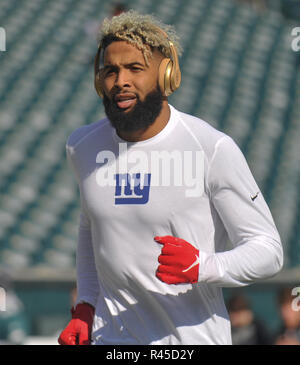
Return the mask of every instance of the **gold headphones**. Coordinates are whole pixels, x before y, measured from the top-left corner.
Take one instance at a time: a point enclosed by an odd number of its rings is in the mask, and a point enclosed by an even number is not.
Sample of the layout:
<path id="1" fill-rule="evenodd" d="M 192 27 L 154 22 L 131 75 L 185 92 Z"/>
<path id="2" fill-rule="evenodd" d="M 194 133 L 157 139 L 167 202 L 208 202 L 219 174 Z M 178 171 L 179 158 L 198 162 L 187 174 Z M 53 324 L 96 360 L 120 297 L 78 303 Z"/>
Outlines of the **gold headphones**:
<path id="1" fill-rule="evenodd" d="M 159 86 L 164 95 L 164 96 L 168 96 L 174 92 L 175 90 L 179 88 L 181 81 L 181 75 L 177 53 L 175 47 L 172 42 L 168 40 L 171 56 L 171 58 L 164 58 L 161 62 L 159 68 L 158 76 L 158 80 Z M 98 95 L 103 99 L 103 88 L 102 84 L 103 80 L 99 63 L 102 46 L 101 42 L 100 44 L 95 58 L 94 67 L 94 85 Z M 164 36 L 168 39 L 167 34 L 158 27 L 158 31 L 164 34 Z"/>

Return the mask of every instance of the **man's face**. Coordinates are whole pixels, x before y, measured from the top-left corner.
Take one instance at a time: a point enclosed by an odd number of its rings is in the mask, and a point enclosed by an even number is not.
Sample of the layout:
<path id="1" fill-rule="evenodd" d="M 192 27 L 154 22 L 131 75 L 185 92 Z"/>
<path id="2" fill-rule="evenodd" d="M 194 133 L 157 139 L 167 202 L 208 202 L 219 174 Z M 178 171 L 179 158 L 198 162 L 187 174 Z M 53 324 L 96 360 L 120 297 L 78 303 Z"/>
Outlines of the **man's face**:
<path id="1" fill-rule="evenodd" d="M 163 97 L 158 85 L 158 70 L 162 55 L 157 51 L 153 52 L 153 58 L 150 58 L 148 66 L 146 63 L 142 52 L 135 47 L 128 43 L 123 41 L 117 41 L 112 43 L 105 49 L 104 58 L 104 67 L 102 72 L 103 80 L 104 96 L 103 101 L 106 113 L 112 124 L 117 130 L 129 132 L 145 129 L 154 122 L 161 110 L 162 106 Z"/>

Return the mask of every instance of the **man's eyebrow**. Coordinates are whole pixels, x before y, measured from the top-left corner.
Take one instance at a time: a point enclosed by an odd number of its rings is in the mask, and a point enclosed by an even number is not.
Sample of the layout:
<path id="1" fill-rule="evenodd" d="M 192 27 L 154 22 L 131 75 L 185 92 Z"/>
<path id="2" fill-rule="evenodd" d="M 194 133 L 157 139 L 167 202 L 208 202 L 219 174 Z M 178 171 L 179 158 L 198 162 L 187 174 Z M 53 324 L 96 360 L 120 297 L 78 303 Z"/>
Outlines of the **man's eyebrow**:
<path id="1" fill-rule="evenodd" d="M 107 64 L 103 66 L 103 68 L 104 70 L 117 68 L 118 67 L 112 64 Z"/>
<path id="2" fill-rule="evenodd" d="M 127 66 L 131 67 L 130 66 L 138 65 L 144 67 L 145 65 L 137 61 L 136 62 L 132 62 L 128 64 L 125 64 L 125 66 L 129 67 Z"/>
<path id="3" fill-rule="evenodd" d="M 137 61 L 133 61 L 135 62 L 131 62 L 123 65 L 126 67 L 138 66 L 145 67 L 145 65 Z M 106 69 L 113 68 L 113 69 L 115 68 L 119 68 L 119 66 L 112 64 L 109 63 L 103 66 L 105 67 L 102 68 Z"/>

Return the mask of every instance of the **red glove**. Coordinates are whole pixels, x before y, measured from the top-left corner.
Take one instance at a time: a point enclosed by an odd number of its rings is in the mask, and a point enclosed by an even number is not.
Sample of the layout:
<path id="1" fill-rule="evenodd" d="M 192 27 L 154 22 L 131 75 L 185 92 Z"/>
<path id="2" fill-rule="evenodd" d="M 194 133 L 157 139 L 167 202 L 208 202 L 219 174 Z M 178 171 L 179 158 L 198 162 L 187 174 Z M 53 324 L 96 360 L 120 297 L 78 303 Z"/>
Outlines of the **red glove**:
<path id="1" fill-rule="evenodd" d="M 71 320 L 67 326 L 62 332 L 57 342 L 61 345 L 89 345 L 91 342 L 91 333 L 95 310 L 94 307 L 87 303 L 81 303 L 76 306 L 76 308 L 72 307 L 71 312 L 72 316 Z"/>
<path id="2" fill-rule="evenodd" d="M 168 284 L 195 283 L 198 282 L 199 264 L 199 250 L 185 240 L 171 236 L 165 236 L 161 237 L 155 236 L 155 241 L 163 245 L 160 256 L 157 258 L 160 264 L 156 272 L 156 276 L 162 281 Z"/>

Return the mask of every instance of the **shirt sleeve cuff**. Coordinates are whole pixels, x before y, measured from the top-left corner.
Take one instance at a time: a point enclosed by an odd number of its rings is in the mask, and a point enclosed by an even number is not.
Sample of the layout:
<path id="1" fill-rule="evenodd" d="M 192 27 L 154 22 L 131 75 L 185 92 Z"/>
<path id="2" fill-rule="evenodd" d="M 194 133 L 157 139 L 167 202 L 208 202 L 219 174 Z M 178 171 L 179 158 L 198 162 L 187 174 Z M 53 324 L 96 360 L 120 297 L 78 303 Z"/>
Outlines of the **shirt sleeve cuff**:
<path id="1" fill-rule="evenodd" d="M 199 263 L 200 261 L 199 268 L 198 281 L 201 282 L 217 282 L 220 278 L 220 274 L 217 266 L 217 262 L 216 255 L 213 253 L 210 254 L 205 252 L 200 251 L 199 254 Z"/>

